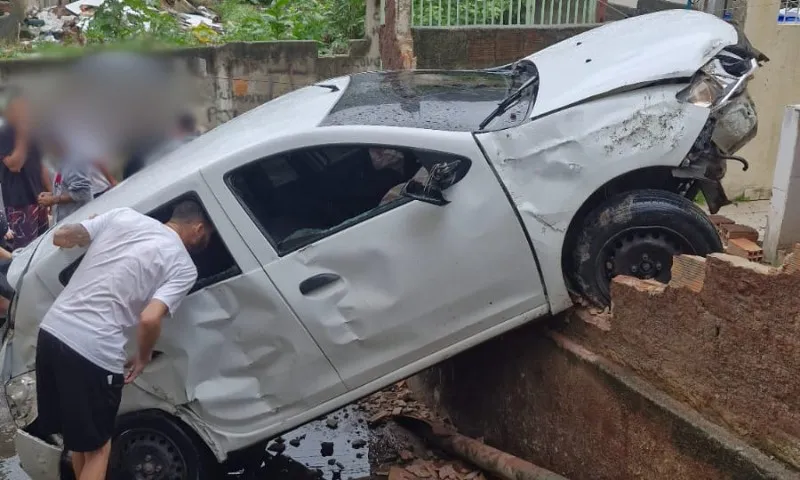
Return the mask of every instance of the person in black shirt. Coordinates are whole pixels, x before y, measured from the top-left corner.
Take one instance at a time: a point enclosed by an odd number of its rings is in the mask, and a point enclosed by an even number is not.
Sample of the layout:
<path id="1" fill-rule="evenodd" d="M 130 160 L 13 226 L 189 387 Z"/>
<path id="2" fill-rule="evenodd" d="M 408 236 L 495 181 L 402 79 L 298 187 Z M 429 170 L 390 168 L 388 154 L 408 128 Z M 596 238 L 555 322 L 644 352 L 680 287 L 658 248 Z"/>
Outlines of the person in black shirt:
<path id="1" fill-rule="evenodd" d="M 40 193 L 51 190 L 49 171 L 43 166 L 40 146 L 34 140 L 27 102 L 18 92 L 14 92 L 3 114 L 3 123 L 0 127 L 0 184 L 2 188 L 2 199 L 9 230 L 12 234 L 8 236 L 10 249 L 22 248 L 48 229 L 47 209 L 39 206 L 37 200 Z"/>

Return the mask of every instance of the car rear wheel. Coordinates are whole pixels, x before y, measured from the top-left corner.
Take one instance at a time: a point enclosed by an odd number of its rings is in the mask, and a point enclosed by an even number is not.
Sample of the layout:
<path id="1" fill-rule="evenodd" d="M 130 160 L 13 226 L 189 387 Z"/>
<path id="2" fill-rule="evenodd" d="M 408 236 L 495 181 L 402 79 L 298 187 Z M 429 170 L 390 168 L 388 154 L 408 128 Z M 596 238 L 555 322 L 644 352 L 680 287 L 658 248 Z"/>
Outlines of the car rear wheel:
<path id="1" fill-rule="evenodd" d="M 572 265 L 568 274 L 572 284 L 587 300 L 599 306 L 610 305 L 610 280 L 617 275 L 625 275 L 667 283 L 670 279 L 673 256 L 680 254 L 704 255 L 722 251 L 722 244 L 718 234 L 707 215 L 691 201 L 677 194 L 660 190 L 640 190 L 621 194 L 611 198 L 591 212 L 584 220 L 575 240 L 572 255 Z"/>

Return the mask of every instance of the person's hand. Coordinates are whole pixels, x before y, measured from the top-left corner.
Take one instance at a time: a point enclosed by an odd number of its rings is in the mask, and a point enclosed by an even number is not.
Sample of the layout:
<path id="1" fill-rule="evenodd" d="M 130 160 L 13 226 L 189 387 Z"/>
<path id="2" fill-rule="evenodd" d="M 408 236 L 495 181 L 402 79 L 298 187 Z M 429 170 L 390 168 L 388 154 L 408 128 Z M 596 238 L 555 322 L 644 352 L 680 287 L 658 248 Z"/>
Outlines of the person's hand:
<path id="1" fill-rule="evenodd" d="M 145 359 L 138 355 L 133 358 L 128 360 L 125 366 L 126 372 L 125 383 L 128 384 L 134 381 L 142 372 L 148 363 L 149 363 L 150 359 Z"/>
<path id="2" fill-rule="evenodd" d="M 13 230 L 9 229 L 6 233 L 4 238 L 9 241 L 14 239 L 15 238 L 15 234 Z"/>
<path id="3" fill-rule="evenodd" d="M 37 200 L 38 204 L 42 206 L 49 207 L 55 205 L 55 198 L 52 193 L 48 192 L 43 192 L 39 194 Z"/>
<path id="4" fill-rule="evenodd" d="M 3 162 L 10 171 L 15 172 L 19 172 L 23 166 L 25 160 L 24 156 L 20 150 L 14 150 L 11 154 L 3 158 Z"/>

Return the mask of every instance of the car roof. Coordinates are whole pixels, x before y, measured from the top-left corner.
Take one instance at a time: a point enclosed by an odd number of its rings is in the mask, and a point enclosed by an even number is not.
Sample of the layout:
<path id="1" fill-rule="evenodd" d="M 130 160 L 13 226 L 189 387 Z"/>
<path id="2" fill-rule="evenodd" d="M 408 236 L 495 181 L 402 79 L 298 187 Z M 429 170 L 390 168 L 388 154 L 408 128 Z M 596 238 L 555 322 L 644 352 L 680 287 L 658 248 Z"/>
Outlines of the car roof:
<path id="1" fill-rule="evenodd" d="M 209 165 L 280 137 L 331 126 L 382 126 L 470 132 L 477 130 L 480 123 L 508 93 L 509 79 L 503 74 L 480 71 L 408 71 L 404 72 L 371 72 L 335 78 L 290 92 L 232 119 L 171 152 L 162 159 L 123 182 L 109 193 L 96 200 L 107 200 L 110 205 L 129 202 L 122 199 L 131 193 L 138 200 L 168 189 L 178 181 L 198 172 Z"/>
<path id="2" fill-rule="evenodd" d="M 472 132 L 479 130 L 479 125 L 495 108 L 498 102 L 508 95 L 510 80 L 505 73 L 482 71 L 452 71 L 421 70 L 415 71 L 371 72 L 352 75 L 348 86 L 335 106 L 319 126 L 364 125 L 405 127 L 448 131 Z"/>

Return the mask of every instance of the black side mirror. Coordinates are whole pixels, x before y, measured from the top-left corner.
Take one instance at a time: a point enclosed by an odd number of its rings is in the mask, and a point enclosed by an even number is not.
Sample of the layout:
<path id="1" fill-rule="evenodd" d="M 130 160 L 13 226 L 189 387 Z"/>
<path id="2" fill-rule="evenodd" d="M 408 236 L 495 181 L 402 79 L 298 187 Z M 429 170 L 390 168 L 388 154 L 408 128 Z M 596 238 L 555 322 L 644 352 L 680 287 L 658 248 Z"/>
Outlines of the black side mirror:
<path id="1" fill-rule="evenodd" d="M 413 179 L 405 184 L 400 193 L 402 196 L 438 206 L 443 206 L 451 202 L 445 199 L 441 190 L 434 182 L 430 180 L 425 184 Z"/>

